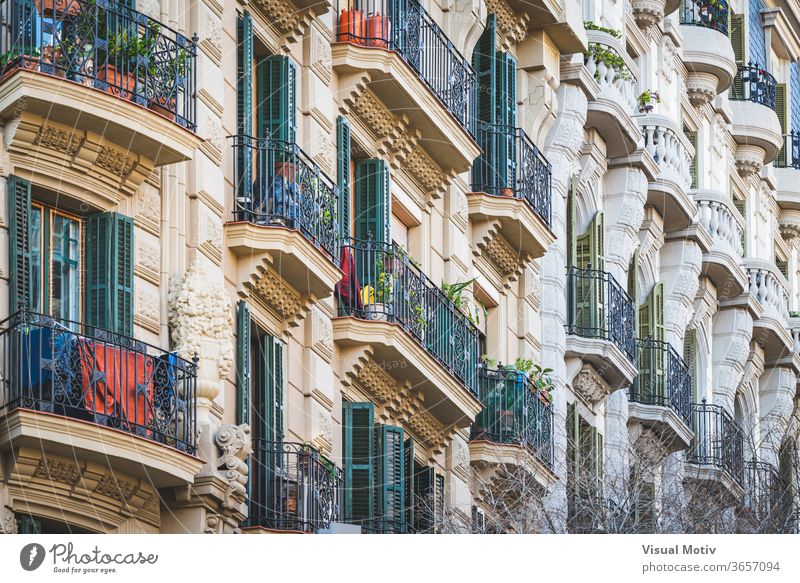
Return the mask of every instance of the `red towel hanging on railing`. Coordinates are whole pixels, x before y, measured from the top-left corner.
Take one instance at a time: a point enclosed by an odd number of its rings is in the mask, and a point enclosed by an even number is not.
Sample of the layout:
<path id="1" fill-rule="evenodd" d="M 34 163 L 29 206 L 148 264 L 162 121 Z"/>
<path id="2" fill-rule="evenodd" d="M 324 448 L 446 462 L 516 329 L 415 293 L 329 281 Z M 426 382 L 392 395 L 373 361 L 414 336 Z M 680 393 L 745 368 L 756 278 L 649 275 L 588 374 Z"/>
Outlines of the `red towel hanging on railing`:
<path id="1" fill-rule="evenodd" d="M 351 252 L 350 248 L 345 246 L 341 250 L 340 264 L 343 275 L 342 279 L 336 284 L 336 289 L 339 299 L 347 308 L 359 310 L 363 308 L 361 298 L 360 287 L 357 276 L 355 257 Z"/>

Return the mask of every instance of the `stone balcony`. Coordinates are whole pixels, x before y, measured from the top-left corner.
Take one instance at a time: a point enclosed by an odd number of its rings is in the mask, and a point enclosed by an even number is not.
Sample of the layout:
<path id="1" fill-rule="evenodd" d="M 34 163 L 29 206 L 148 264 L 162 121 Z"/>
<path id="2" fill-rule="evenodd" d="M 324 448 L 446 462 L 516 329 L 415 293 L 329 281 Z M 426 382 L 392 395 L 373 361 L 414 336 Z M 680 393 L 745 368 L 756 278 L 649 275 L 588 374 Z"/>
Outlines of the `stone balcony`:
<path id="1" fill-rule="evenodd" d="M 588 72 L 598 84 L 599 90 L 596 98 L 589 101 L 588 106 L 586 127 L 596 129 L 606 142 L 608 158 L 624 157 L 633 153 L 642 139 L 640 129 L 632 117 L 638 110 L 636 89 L 639 72 L 636 64 L 629 56 L 621 42 L 610 34 L 600 31 L 591 30 L 587 32 L 589 39 L 589 51 L 585 57 L 585 65 Z M 597 48 L 592 48 L 598 46 L 600 50 L 613 52 L 624 60 L 624 66 L 616 68 L 605 63 L 596 54 Z"/>
<path id="2" fill-rule="evenodd" d="M 688 70 L 687 87 L 690 101 L 696 108 L 712 102 L 718 94 L 724 92 L 730 87 L 737 70 L 734 54 L 728 34 L 728 22 L 729 14 L 727 2 L 721 0 L 712 4 L 711 0 L 680 0 L 683 5 L 680 12 L 680 29 L 683 39 L 683 61 Z"/>
<path id="3" fill-rule="evenodd" d="M 745 221 L 729 197 L 713 191 L 695 190 L 692 194 L 697 203 L 700 223 L 705 227 L 713 242 L 712 247 L 703 256 L 703 271 L 716 286 L 718 297 L 722 299 L 732 299 L 748 289 L 748 276 L 743 267 L 743 238 Z"/>
<path id="4" fill-rule="evenodd" d="M 649 183 L 648 192 L 648 203 L 656 208 L 663 218 L 665 231 L 674 231 L 683 229 L 690 225 L 696 213 L 696 207 L 688 191 L 691 187 L 692 181 L 690 166 L 695 155 L 694 149 L 688 139 L 669 117 L 655 114 L 636 115 L 636 120 L 641 128 L 645 150 L 652 156 L 658 167 L 659 172 L 655 180 Z"/>
<path id="5" fill-rule="evenodd" d="M 789 320 L 789 314 L 788 307 L 789 303 L 788 282 L 773 263 L 766 260 L 751 258 L 746 258 L 745 264 L 749 280 L 749 291 L 752 297 L 757 300 L 762 309 L 762 313 L 753 323 L 753 339 L 764 349 L 765 361 L 769 363 L 780 359 L 789 354 L 793 346 L 793 341 L 788 330 Z"/>
<path id="6" fill-rule="evenodd" d="M 61 9 L 47 12 L 40 1 L 24 0 L 0 3 L 0 15 L 6 24 L 0 32 L 0 52 L 6 56 L 0 76 L 0 118 L 20 121 L 7 125 L 6 140 L 14 164 L 40 176 L 36 181 L 47 185 L 80 184 L 115 202 L 120 191 L 132 194 L 155 167 L 191 159 L 201 140 L 196 134 L 196 103 L 195 90 L 196 42 L 140 13 L 121 5 L 83 0 L 65 0 Z M 124 45 L 113 52 L 105 48 L 119 42 L 112 26 L 98 26 L 99 22 L 114 22 L 129 32 Z M 28 39 L 31 30 L 39 30 L 43 33 Z M 23 25 L 23 19 L 36 25 L 31 28 Z"/>

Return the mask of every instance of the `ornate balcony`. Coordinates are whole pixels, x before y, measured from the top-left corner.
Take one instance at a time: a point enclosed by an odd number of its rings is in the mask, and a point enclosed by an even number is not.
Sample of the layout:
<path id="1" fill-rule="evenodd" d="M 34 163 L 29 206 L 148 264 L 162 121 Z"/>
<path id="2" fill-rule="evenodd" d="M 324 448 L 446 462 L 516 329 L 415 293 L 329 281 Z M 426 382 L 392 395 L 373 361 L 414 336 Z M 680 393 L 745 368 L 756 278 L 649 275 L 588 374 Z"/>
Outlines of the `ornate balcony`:
<path id="1" fill-rule="evenodd" d="M 636 90 L 638 74 L 638 69 L 634 61 L 630 58 L 619 40 L 606 32 L 591 30 L 587 32 L 590 42 L 588 51 L 585 55 L 585 65 L 588 72 L 600 86 L 597 98 L 589 102 L 588 107 L 586 127 L 596 129 L 606 142 L 608 158 L 624 157 L 634 152 L 641 139 L 641 132 L 631 116 L 638 111 Z"/>
<path id="2" fill-rule="evenodd" d="M 760 169 L 761 165 L 771 162 L 776 158 L 784 142 L 782 130 L 775 109 L 775 93 L 776 83 L 773 76 L 756 64 L 751 63 L 746 66 L 740 65 L 730 90 L 729 95 L 732 118 L 732 134 L 739 146 L 737 150 L 737 164 L 740 174 L 747 175 Z"/>
<path id="3" fill-rule="evenodd" d="M 686 479 L 691 481 L 713 483 L 727 498 L 737 501 L 741 499 L 744 483 L 744 435 L 742 429 L 724 408 L 718 405 L 708 404 L 704 399 L 702 403 L 692 403 L 692 426 L 694 437 L 686 457 L 687 464 Z"/>
<path id="4" fill-rule="evenodd" d="M 333 67 L 340 75 L 340 90 L 358 111 L 358 98 L 367 88 L 395 115 L 408 118 L 410 127 L 421 129 L 424 138 L 423 146 L 442 168 L 466 171 L 479 151 L 474 141 L 476 116 L 477 78 L 471 66 L 440 27 L 417 0 L 350 0 L 340 4 L 335 41 L 332 48 Z"/>
<path id="5" fill-rule="evenodd" d="M 481 123 L 478 132 L 478 141 L 483 151 L 482 155 L 476 159 L 472 169 L 473 192 L 468 195 L 468 205 L 470 218 L 474 224 L 473 234 L 474 244 L 491 258 L 495 257 L 494 249 L 499 246 L 508 249 L 507 255 L 516 258 L 515 263 L 518 268 L 530 259 L 541 257 L 555 238 L 550 228 L 551 208 L 551 166 L 521 128 Z"/>
<path id="6" fill-rule="evenodd" d="M 553 409 L 547 395 L 539 393 L 528 375 L 514 370 L 501 369 L 495 370 L 480 367 L 478 380 L 479 398 L 484 407 L 472 426 L 470 448 L 472 463 L 480 469 L 501 466 L 512 466 L 521 468 L 533 474 L 545 489 L 554 477 Z"/>
<path id="7" fill-rule="evenodd" d="M 681 32 L 684 44 L 684 62 L 689 72 L 687 80 L 687 88 L 690 100 L 694 106 L 699 107 L 712 101 L 717 95 L 730 87 L 737 70 L 734 53 L 728 35 L 728 4 L 723 0 L 683 0 L 680 14 Z"/>
<path id="8" fill-rule="evenodd" d="M 698 207 L 700 223 L 705 227 L 713 242 L 711 249 L 703 255 L 703 270 L 716 286 L 718 298 L 725 299 L 737 297 L 747 289 L 748 279 L 743 266 L 743 241 L 745 221 L 729 197 L 712 191 L 694 191 L 693 195 Z"/>
<path id="9" fill-rule="evenodd" d="M 746 267 L 749 279 L 749 292 L 758 302 L 762 309 L 760 316 L 753 321 L 753 338 L 764 349 L 766 362 L 771 362 L 789 354 L 793 345 L 792 337 L 788 331 L 789 317 L 788 307 L 789 303 L 788 282 L 772 262 L 751 258 L 747 258 Z"/>
<path id="10" fill-rule="evenodd" d="M 639 423 L 657 438 L 662 449 L 667 453 L 682 450 L 689 446 L 692 435 L 690 428 L 692 387 L 691 370 L 670 344 L 648 338 L 637 340 L 639 373 L 630 389 L 629 396 L 629 421 Z"/>
<path id="11" fill-rule="evenodd" d="M 233 220 L 224 226 L 228 247 L 238 255 L 239 281 L 257 288 L 265 269 L 277 276 L 303 298 L 316 299 L 330 296 L 341 275 L 338 266 L 337 230 L 338 190 L 334 183 L 297 145 L 268 138 L 255 138 L 248 136 L 235 136 L 233 145 L 236 182 Z"/>
<path id="12" fill-rule="evenodd" d="M 105 185 L 112 198 L 121 187 L 132 192 L 150 173 L 153 167 L 190 159 L 201 140 L 193 133 L 196 127 L 195 70 L 196 42 L 121 3 L 90 0 L 61 0 L 55 3 L 30 0 L 0 0 L 0 17 L 5 25 L 0 31 L 0 115 L 7 119 L 22 113 L 21 124 L 11 136 L 12 156 L 52 181 L 83 183 L 96 179 L 86 169 L 108 170 L 122 186 Z"/>
<path id="13" fill-rule="evenodd" d="M 344 277 L 337 287 L 338 317 L 333 322 L 334 341 L 340 346 L 345 371 L 376 392 L 376 400 L 383 402 L 390 398 L 386 391 L 399 391 L 404 384 L 413 387 L 421 408 L 434 418 L 429 421 L 442 428 L 465 427 L 471 424 L 481 408 L 477 393 L 478 329 L 419 268 L 398 246 L 372 241 L 350 241 L 342 252 Z M 421 412 L 412 423 L 424 421 Z"/>
<path id="14" fill-rule="evenodd" d="M 596 270 L 570 267 L 567 274 L 567 342 L 566 351 L 567 357 L 576 357 L 589 364 L 599 371 L 611 390 L 629 386 L 637 374 L 635 365 L 637 354 L 635 331 L 635 303 L 610 273 Z"/>
<path id="15" fill-rule="evenodd" d="M 340 521 L 343 498 L 343 477 L 341 469 L 309 445 L 286 442 L 273 442 L 254 438 L 249 481 L 248 518 L 244 526 L 247 531 L 254 532 L 260 530 L 314 533 L 329 527 L 331 522 Z"/>
<path id="16" fill-rule="evenodd" d="M 691 165 L 695 155 L 694 149 L 686 136 L 677 129 L 673 121 L 665 116 L 649 114 L 637 117 L 644 141 L 644 148 L 653 158 L 660 170 L 655 181 L 649 183 L 648 192 L 648 203 L 656 208 L 663 218 L 665 231 L 672 231 L 684 229 L 691 223 L 696 213 L 696 208 L 691 196 L 687 192 L 692 186 Z"/>
<path id="17" fill-rule="evenodd" d="M 792 131 L 784 136 L 784 144 L 780 152 L 778 157 L 774 160 L 773 165 L 777 168 L 791 168 L 796 170 L 800 170 L 800 132 Z"/>
<path id="18" fill-rule="evenodd" d="M 50 317 L 28 312 L 19 312 L 0 324 L 0 413 L 4 430 L 0 447 L 15 450 L 22 458 L 35 451 L 43 464 L 58 464 L 48 457 L 68 459 L 77 464 L 75 478 L 80 478 L 81 468 L 95 463 L 101 472 L 92 479 L 100 479 L 104 467 L 109 476 L 122 475 L 145 481 L 155 488 L 190 484 L 204 462 L 196 458 L 196 366 L 175 354 L 152 346 L 138 340 L 74 322 L 55 320 Z"/>

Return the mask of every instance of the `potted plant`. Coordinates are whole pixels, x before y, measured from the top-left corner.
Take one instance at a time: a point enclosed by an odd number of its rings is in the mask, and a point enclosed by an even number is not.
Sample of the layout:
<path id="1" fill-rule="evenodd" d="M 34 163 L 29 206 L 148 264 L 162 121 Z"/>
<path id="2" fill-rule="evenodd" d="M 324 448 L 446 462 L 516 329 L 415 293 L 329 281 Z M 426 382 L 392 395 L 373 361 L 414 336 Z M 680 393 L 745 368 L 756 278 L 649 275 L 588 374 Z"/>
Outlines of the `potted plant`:
<path id="1" fill-rule="evenodd" d="M 363 304 L 366 318 L 370 320 L 385 320 L 387 316 L 391 314 L 391 301 L 393 293 L 393 288 L 394 278 L 392 273 L 384 268 L 383 261 L 383 256 L 379 254 L 376 263 L 376 276 L 374 286 L 368 284 L 363 287 L 361 291 Z"/>
<path id="2" fill-rule="evenodd" d="M 125 30 L 115 34 L 108 33 L 108 43 L 106 48 L 97 50 L 97 79 L 105 84 L 104 88 L 106 92 L 122 99 L 131 99 L 136 87 L 136 74 L 139 61 L 139 43 L 133 31 Z"/>
<path id="3" fill-rule="evenodd" d="M 175 60 L 159 71 L 150 70 L 148 79 L 152 90 L 148 92 L 148 109 L 156 112 L 172 121 L 176 120 L 176 108 L 178 88 L 186 77 L 191 54 L 187 48 L 179 47 L 176 51 Z M 148 67 L 155 68 L 155 62 L 150 62 L 148 53 Z"/>
<path id="4" fill-rule="evenodd" d="M 57 20 L 61 19 L 66 16 L 73 16 L 78 14 L 81 10 L 81 4 L 76 0 L 33 0 L 37 11 L 42 17 L 49 18 L 53 18 Z"/>
<path id="5" fill-rule="evenodd" d="M 346 42 L 354 44 L 363 44 L 366 34 L 366 24 L 363 11 L 354 7 L 353 0 L 350 0 L 346 9 L 342 9 L 339 17 L 337 29 L 337 40 L 340 42 Z"/>
<path id="6" fill-rule="evenodd" d="M 16 47 L 0 56 L 0 68 L 4 69 L 14 67 L 30 70 L 36 70 L 39 65 L 40 57 L 39 47 L 33 46 L 28 47 Z"/>
<path id="7" fill-rule="evenodd" d="M 533 370 L 531 375 L 531 379 L 538 398 L 543 404 L 548 405 L 552 403 L 553 399 L 552 391 L 553 391 L 555 385 L 551 377 L 549 376 L 552 371 L 550 368 L 544 368 L 539 365 L 533 365 Z"/>
<path id="8" fill-rule="evenodd" d="M 641 94 L 638 98 L 639 112 L 642 113 L 650 113 L 654 108 L 654 103 L 661 103 L 660 94 L 656 91 L 648 89 Z"/>
<path id="9" fill-rule="evenodd" d="M 391 24 L 389 17 L 381 15 L 379 11 L 367 17 L 366 22 L 366 32 L 369 39 L 368 44 L 371 46 L 381 48 L 388 48 L 388 42 L 390 38 Z"/>

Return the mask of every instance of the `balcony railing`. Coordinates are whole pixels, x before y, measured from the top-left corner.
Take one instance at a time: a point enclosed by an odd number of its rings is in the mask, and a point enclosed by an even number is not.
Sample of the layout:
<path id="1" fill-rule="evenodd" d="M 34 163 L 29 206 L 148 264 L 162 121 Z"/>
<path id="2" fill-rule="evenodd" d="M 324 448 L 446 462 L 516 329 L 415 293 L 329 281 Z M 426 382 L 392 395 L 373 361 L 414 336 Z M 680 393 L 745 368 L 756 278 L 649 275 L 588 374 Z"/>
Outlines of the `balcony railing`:
<path id="1" fill-rule="evenodd" d="M 394 51 L 416 72 L 448 110 L 471 135 L 475 136 L 475 111 L 477 92 L 477 78 L 471 66 L 435 21 L 416 0 L 348 0 L 340 4 L 337 31 L 337 41 Z"/>
<path id="2" fill-rule="evenodd" d="M 745 101 L 749 101 L 763 105 L 774 110 L 776 101 L 776 82 L 774 77 L 765 70 L 753 63 L 746 65 L 739 65 L 737 73 L 732 84 L 729 96 L 731 100 Z"/>
<path id="3" fill-rule="evenodd" d="M 325 253 L 332 262 L 338 265 L 337 240 L 338 187 L 296 144 L 272 139 L 239 135 L 233 137 L 235 175 L 237 179 L 234 212 L 234 220 L 245 221 L 260 225 L 285 227 L 299 230 L 306 239 Z"/>
<path id="4" fill-rule="evenodd" d="M 533 210 L 550 226 L 551 216 L 551 165 L 522 129 L 509 126 L 480 122 L 478 129 L 477 141 L 483 152 L 473 166 L 473 190 L 499 196 L 509 196 L 527 201 Z"/>
<path id="5" fill-rule="evenodd" d="M 539 394 L 532 382 L 526 374 L 513 370 L 493 370 L 482 367 L 479 370 L 479 398 L 484 407 L 472 427 L 471 439 L 490 441 L 496 443 L 517 445 L 527 448 L 551 469 L 554 460 L 553 429 L 553 410 L 546 396 Z"/>
<path id="6" fill-rule="evenodd" d="M 648 338 L 649 339 L 637 340 L 639 373 L 630 390 L 630 400 L 641 404 L 671 407 L 688 426 L 691 422 L 691 400 L 692 392 L 691 371 L 683 359 L 670 344 Z"/>
<path id="7" fill-rule="evenodd" d="M 695 154 L 694 150 L 684 134 L 673 129 L 673 122 L 668 118 L 658 115 L 650 114 L 639 118 L 639 123 L 641 127 L 645 148 L 651 155 L 659 167 L 660 171 L 660 178 L 670 180 L 688 191 L 692 185 L 692 178 L 691 167 Z"/>
<path id="8" fill-rule="evenodd" d="M 194 132 L 196 125 L 196 103 L 195 98 L 196 76 L 196 38 L 190 39 L 154 20 L 117 2 L 105 0 L 60 0 L 56 1 L 0 0 L 0 64 L 3 76 L 15 69 L 33 70 L 98 89 L 152 110 Z"/>
<path id="9" fill-rule="evenodd" d="M 589 49 L 584 57 L 587 70 L 600 85 L 600 97 L 616 102 L 629 114 L 633 116 L 638 110 L 638 103 L 636 91 L 638 72 L 631 68 L 635 66 L 625 52 L 624 48 L 618 40 L 605 32 L 589 31 Z"/>
<path id="10" fill-rule="evenodd" d="M 793 130 L 784 136 L 784 145 L 780 152 L 778 158 L 773 163 L 775 167 L 779 167 L 792 168 L 800 170 L 800 132 Z"/>
<path id="11" fill-rule="evenodd" d="M 786 486 L 781 479 L 777 470 L 772 464 L 762 461 L 750 460 L 744 463 L 744 487 L 745 493 L 744 506 L 763 513 L 773 513 L 787 506 L 781 506 L 784 502 L 783 498 Z"/>
<path id="12" fill-rule="evenodd" d="M 628 358 L 631 362 L 635 362 L 636 356 L 635 321 L 635 308 L 633 300 L 609 273 L 596 270 L 570 267 L 567 274 L 567 333 L 584 337 L 608 340 L 614 343 Z"/>
<path id="13" fill-rule="evenodd" d="M 744 238 L 744 221 L 730 197 L 707 192 L 696 192 L 694 196 L 698 206 L 699 221 L 707 230 L 712 238 L 715 249 L 723 251 L 740 261 L 744 252 L 743 242 Z"/>
<path id="14" fill-rule="evenodd" d="M 81 324 L 22 311 L 0 323 L 0 412 L 9 413 L 17 409 L 25 409 L 67 417 L 123 431 L 194 455 L 196 447 L 196 364 L 171 353 L 132 338 Z"/>
<path id="15" fill-rule="evenodd" d="M 689 25 L 698 26 L 715 30 L 723 34 L 728 35 L 728 22 L 729 12 L 728 3 L 724 0 L 683 0 L 683 4 L 680 11 L 680 23 L 684 25 Z"/>
<path id="16" fill-rule="evenodd" d="M 785 279 L 771 262 L 749 258 L 747 262 L 747 270 L 749 281 L 749 291 L 762 307 L 764 316 L 768 316 L 788 325 L 789 311 L 788 312 L 789 298 L 788 285 Z"/>
<path id="17" fill-rule="evenodd" d="M 721 406 L 706 403 L 704 398 L 703 403 L 692 403 L 692 428 L 695 434 L 686 458 L 689 463 L 701 466 L 710 466 L 724 470 L 740 486 L 744 487 L 744 434 L 737 422 Z"/>
<path id="18" fill-rule="evenodd" d="M 340 520 L 343 489 L 343 472 L 311 446 L 296 443 L 272 442 L 261 439 L 254 439 L 250 470 L 249 501 L 249 513 L 246 525 L 284 531 L 315 532 L 329 527 L 330 523 Z"/>
<path id="19" fill-rule="evenodd" d="M 345 246 L 343 256 L 351 257 L 342 267 L 346 277 L 337 288 L 339 314 L 369 320 L 381 320 L 397 324 L 455 377 L 471 392 L 477 395 L 478 329 L 412 261 L 402 249 L 395 245 L 372 241 L 353 241 Z"/>

